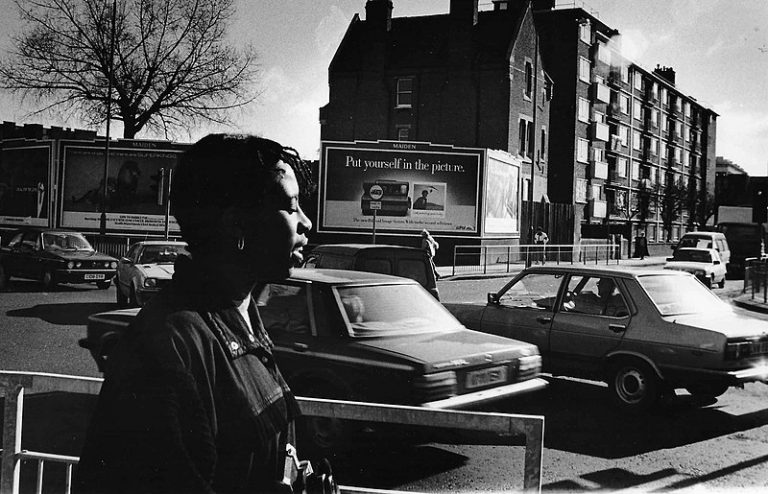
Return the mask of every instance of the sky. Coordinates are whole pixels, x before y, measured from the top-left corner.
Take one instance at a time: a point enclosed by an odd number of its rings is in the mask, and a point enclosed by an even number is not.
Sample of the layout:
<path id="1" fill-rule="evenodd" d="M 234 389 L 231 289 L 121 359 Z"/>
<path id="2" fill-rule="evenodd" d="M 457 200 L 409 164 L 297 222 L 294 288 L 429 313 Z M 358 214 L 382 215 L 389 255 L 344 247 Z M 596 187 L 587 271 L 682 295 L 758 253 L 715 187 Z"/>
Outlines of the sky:
<path id="1" fill-rule="evenodd" d="M 558 0 L 558 4 L 569 3 L 584 7 L 603 22 L 621 33 L 624 55 L 649 71 L 658 65 L 675 68 L 678 89 L 718 113 L 716 153 L 739 165 L 753 176 L 768 176 L 768 25 L 768 0 L 589 0 L 573 2 Z M 355 13 L 365 18 L 365 0 L 236 0 L 238 12 L 230 27 L 230 35 L 234 43 L 251 43 L 260 54 L 260 99 L 236 116 L 237 126 L 228 128 L 209 126 L 188 129 L 176 138 L 183 142 L 192 142 L 212 131 L 231 131 L 255 133 L 296 148 L 305 159 L 318 159 L 320 145 L 319 108 L 328 102 L 327 66 Z M 17 96 L 0 93 L 0 120 L 83 128 L 79 122 L 58 120 L 54 117 L 28 116 L 32 108 L 19 102 Z M 439 14 L 448 12 L 450 0 L 394 0 L 393 17 Z M 8 48 L 13 36 L 21 27 L 13 0 L 0 0 L 0 57 Z M 480 10 L 491 9 L 491 0 L 480 0 Z M 113 121 L 113 135 L 120 135 L 120 124 Z M 137 138 L 157 138 L 162 136 L 140 133 Z"/>

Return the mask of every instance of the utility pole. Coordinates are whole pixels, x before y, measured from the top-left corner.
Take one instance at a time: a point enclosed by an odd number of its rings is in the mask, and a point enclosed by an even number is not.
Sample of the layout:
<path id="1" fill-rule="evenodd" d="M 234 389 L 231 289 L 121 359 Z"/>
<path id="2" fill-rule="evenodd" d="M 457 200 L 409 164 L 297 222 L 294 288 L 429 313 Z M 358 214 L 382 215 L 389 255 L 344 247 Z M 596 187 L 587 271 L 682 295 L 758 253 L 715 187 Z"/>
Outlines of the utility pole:
<path id="1" fill-rule="evenodd" d="M 108 188 L 109 160 L 110 136 L 111 112 L 111 103 L 112 83 L 114 64 L 114 50 L 115 34 L 116 12 L 116 0 L 113 0 L 112 5 L 110 44 L 109 62 L 107 79 L 108 80 L 106 118 L 106 127 L 105 148 L 102 195 L 101 201 L 100 228 L 100 235 L 102 238 L 106 236 L 106 225 L 107 221 L 106 216 Z"/>

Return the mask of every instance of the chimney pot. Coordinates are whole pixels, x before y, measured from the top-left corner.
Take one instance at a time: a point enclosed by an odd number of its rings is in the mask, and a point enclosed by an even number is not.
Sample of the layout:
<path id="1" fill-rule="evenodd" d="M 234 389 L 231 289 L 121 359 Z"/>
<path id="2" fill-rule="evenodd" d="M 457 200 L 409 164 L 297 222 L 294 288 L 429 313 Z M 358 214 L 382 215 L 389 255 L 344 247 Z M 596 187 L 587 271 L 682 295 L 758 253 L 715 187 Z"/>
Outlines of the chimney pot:
<path id="1" fill-rule="evenodd" d="M 455 19 L 463 23 L 464 22 L 471 23 L 473 26 L 477 24 L 478 20 L 478 0 L 450 0 L 450 16 Z"/>

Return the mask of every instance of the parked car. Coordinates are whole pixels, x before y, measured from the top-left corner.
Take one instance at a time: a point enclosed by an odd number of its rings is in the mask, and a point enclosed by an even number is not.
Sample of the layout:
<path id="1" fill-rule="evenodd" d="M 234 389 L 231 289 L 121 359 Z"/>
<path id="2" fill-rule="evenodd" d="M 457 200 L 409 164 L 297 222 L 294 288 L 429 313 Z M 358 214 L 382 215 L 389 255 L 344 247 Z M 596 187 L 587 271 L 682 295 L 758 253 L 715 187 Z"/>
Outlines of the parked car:
<path id="1" fill-rule="evenodd" d="M 692 274 L 710 288 L 716 285 L 723 289 L 725 285 L 726 275 L 726 269 L 725 265 L 721 260 L 717 250 L 713 249 L 690 248 L 686 247 L 677 249 L 672 257 L 668 258 L 666 263 L 663 269 L 669 269 L 687 272 Z"/>
<path id="2" fill-rule="evenodd" d="M 647 409 L 663 394 L 683 387 L 694 395 L 711 398 L 721 395 L 731 386 L 741 386 L 747 382 L 768 380 L 768 326 L 765 322 L 742 314 L 720 299 L 688 273 L 668 270 L 650 270 L 564 266 L 536 266 L 524 270 L 496 292 L 489 293 L 487 304 L 444 304 L 468 328 L 529 342 L 538 346 L 544 360 L 544 371 L 559 375 L 579 377 L 608 382 L 611 398 L 623 409 L 635 411 Z"/>
<path id="3" fill-rule="evenodd" d="M 416 280 L 439 300 L 439 294 L 436 281 L 436 277 L 430 261 L 425 251 L 418 248 L 396 245 L 368 244 L 325 244 L 314 247 L 307 257 L 303 267 L 314 268 L 341 269 L 363 271 L 407 277 Z"/>
<path id="4" fill-rule="evenodd" d="M 761 258 L 766 255 L 765 248 L 765 231 L 762 224 L 754 223 L 722 222 L 717 224 L 716 229 L 726 237 L 731 250 L 731 257 L 729 263 L 729 270 L 739 274 L 744 273 L 745 259 L 750 258 Z"/>
<path id="5" fill-rule="evenodd" d="M 116 271 L 117 258 L 95 251 L 82 233 L 58 229 L 36 228 L 31 227 L 18 230 L 8 236 L 8 243 L 0 248 L 0 287 L 5 287 L 10 277 L 39 280 L 46 289 L 54 289 L 58 283 L 94 283 L 103 290 L 109 287 Z"/>
<path id="6" fill-rule="evenodd" d="M 716 231 L 696 231 L 685 233 L 673 248 L 673 252 L 680 248 L 714 249 L 718 252 L 720 259 L 727 271 L 730 269 L 731 255 L 731 250 L 726 236 L 722 232 Z"/>
<path id="7" fill-rule="evenodd" d="M 142 306 L 156 293 L 171 280 L 174 272 L 174 264 L 178 255 L 189 255 L 186 242 L 176 241 L 154 240 L 156 241 L 140 241 L 130 246 L 126 256 L 120 259 L 117 268 L 117 275 L 115 279 L 117 304 L 122 307 L 127 306 Z"/>
<path id="8" fill-rule="evenodd" d="M 296 269 L 291 277 L 283 282 L 268 284 L 257 298 L 260 316 L 275 345 L 275 357 L 287 381 L 297 395 L 315 397 L 410 405 L 446 409 L 469 408 L 545 388 L 547 382 L 540 378 L 541 357 L 535 345 L 468 330 L 415 281 L 398 277 L 351 271 L 314 269 Z M 102 371 L 113 345 L 124 331 L 128 331 L 136 309 L 125 309 L 93 315 L 89 318 L 87 338 L 80 341 L 81 346 L 89 349 Z M 338 424 L 320 419 L 308 422 L 311 436 L 318 447 L 330 447 L 337 438 Z"/>

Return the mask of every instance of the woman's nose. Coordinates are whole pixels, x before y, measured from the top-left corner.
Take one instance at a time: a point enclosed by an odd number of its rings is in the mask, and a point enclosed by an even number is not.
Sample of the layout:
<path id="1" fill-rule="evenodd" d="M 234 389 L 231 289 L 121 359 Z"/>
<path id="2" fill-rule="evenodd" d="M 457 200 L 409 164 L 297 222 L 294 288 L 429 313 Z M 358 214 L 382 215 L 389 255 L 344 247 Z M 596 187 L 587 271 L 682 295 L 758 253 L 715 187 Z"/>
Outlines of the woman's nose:
<path id="1" fill-rule="evenodd" d="M 299 209 L 298 225 L 297 230 L 299 234 L 303 234 L 310 231 L 312 227 L 312 223 L 310 219 L 306 215 L 303 210 L 304 209 Z"/>

